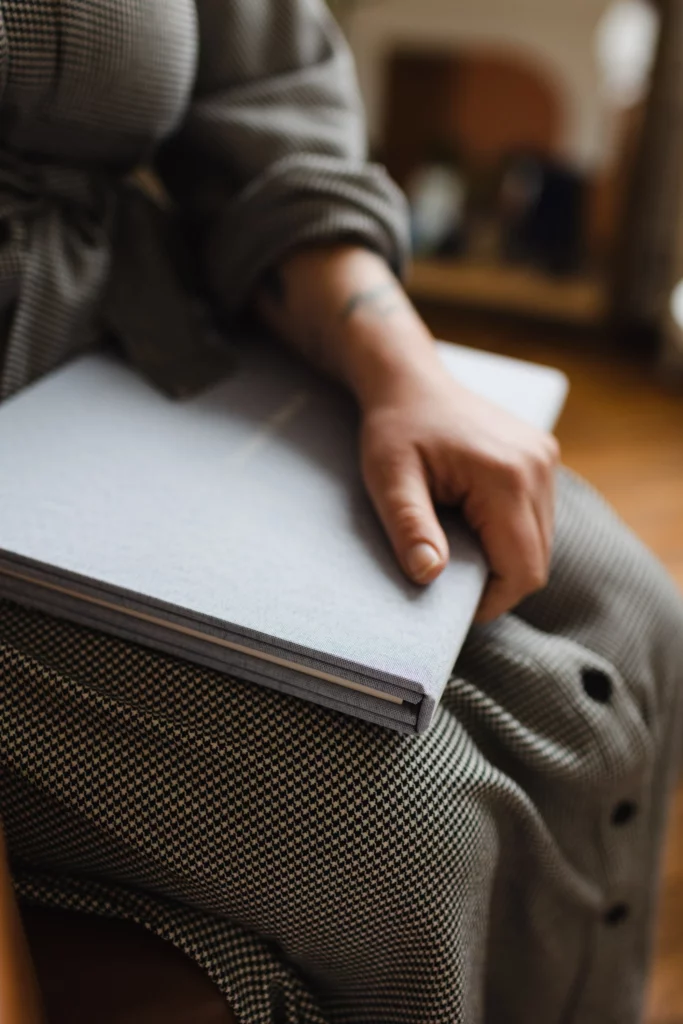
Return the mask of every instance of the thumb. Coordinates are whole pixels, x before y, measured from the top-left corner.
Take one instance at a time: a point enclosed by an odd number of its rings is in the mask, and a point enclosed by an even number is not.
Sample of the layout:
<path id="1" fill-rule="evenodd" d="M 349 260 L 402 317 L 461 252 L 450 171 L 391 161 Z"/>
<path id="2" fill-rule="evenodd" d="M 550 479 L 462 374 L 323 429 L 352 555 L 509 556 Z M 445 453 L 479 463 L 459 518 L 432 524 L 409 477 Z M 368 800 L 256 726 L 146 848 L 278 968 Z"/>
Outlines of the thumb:
<path id="1" fill-rule="evenodd" d="M 448 543 L 435 512 L 426 477 L 425 470 L 419 455 L 415 452 L 396 458 L 374 460 L 364 468 L 366 486 L 403 570 L 410 579 L 419 584 L 429 584 L 440 575 L 448 560 Z"/>

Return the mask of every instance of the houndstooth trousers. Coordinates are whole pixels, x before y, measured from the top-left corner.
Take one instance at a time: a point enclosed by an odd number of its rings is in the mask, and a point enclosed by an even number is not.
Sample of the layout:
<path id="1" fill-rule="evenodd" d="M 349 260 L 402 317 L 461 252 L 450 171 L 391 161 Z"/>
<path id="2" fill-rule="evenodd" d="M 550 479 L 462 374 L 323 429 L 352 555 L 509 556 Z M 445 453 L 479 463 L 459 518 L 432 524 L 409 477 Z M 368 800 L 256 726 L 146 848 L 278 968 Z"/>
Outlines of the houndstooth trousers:
<path id="1" fill-rule="evenodd" d="M 0 605 L 1 667 L 0 716 L 1 814 L 6 826 L 19 895 L 31 901 L 131 919 L 179 946 L 207 970 L 246 1024 L 509 1024 L 529 1023 L 634 1024 L 640 1019 L 667 802 L 677 767 L 683 676 L 683 609 L 666 575 L 595 494 L 572 475 L 561 475 L 555 564 L 549 588 L 491 626 L 474 628 L 453 674 L 433 728 L 427 735 L 409 739 L 243 682 L 234 681 L 9 604 Z"/>
<path id="2" fill-rule="evenodd" d="M 184 950 L 212 976 L 244 1024 L 637 1024 L 642 1005 L 668 796 L 678 768 L 683 670 L 683 608 L 664 572 L 584 483 L 561 474 L 555 561 L 548 588 L 490 627 L 472 629 L 429 734 L 408 738 L 6 603 L 0 603 L 0 807 L 18 893 L 23 900 L 135 921 Z M 191 222 L 195 274 L 225 315 L 236 309 L 258 279 L 291 245 L 353 237 L 400 267 L 406 234 L 403 202 L 387 178 L 365 162 L 362 127 L 348 54 L 318 0 L 0 0 L 0 395 L 9 395 L 99 336 L 105 326 L 151 379 L 175 393 L 215 364 L 197 356 L 197 335 L 153 226 L 120 185 L 137 164 L 153 162 L 172 200 Z"/>

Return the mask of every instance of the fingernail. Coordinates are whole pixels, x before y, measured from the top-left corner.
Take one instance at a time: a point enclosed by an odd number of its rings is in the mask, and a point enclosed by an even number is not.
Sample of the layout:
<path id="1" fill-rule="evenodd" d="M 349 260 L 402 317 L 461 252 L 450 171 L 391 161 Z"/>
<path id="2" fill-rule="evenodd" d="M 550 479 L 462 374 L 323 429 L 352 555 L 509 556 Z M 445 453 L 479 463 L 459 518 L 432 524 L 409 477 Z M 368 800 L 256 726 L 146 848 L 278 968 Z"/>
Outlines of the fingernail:
<path id="1" fill-rule="evenodd" d="M 436 567 L 441 565 L 442 559 L 437 550 L 430 544 L 422 542 L 416 545 L 408 552 L 406 562 L 410 574 L 416 582 L 422 582 Z"/>

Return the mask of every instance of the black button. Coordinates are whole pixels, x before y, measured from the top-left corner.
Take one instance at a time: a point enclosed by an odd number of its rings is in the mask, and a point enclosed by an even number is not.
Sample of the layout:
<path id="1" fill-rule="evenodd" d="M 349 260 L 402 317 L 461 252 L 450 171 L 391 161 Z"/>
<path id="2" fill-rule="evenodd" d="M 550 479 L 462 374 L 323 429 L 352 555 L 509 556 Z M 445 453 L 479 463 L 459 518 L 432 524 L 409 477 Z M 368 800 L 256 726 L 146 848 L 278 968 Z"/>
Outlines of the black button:
<path id="1" fill-rule="evenodd" d="M 630 909 L 628 905 L 624 903 L 617 903 L 605 914 L 604 920 L 607 925 L 611 927 L 615 927 L 623 923 L 630 916 Z"/>
<path id="2" fill-rule="evenodd" d="M 608 703 L 611 697 L 613 686 L 612 681 L 608 675 L 602 670 L 591 668 L 583 668 L 581 675 L 583 687 L 587 695 L 593 700 L 599 703 Z"/>
<path id="3" fill-rule="evenodd" d="M 636 815 L 638 811 L 637 805 L 632 801 L 623 801 L 614 808 L 612 816 L 612 824 L 616 826 L 623 826 L 629 823 Z"/>

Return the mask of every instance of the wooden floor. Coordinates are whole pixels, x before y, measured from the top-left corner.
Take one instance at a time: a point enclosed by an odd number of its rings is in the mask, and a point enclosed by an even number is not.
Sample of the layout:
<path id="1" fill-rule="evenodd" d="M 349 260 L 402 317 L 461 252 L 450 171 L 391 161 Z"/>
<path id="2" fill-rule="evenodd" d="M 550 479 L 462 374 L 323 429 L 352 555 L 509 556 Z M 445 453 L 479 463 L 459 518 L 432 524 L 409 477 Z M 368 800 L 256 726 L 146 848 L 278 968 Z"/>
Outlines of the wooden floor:
<path id="1" fill-rule="evenodd" d="M 614 504 L 623 517 L 666 564 L 683 591 L 683 387 L 676 393 L 655 382 L 647 368 L 610 351 L 601 343 L 537 328 L 485 326 L 447 311 L 424 310 L 437 337 L 552 364 L 567 372 L 572 384 L 571 396 L 558 429 L 565 463 L 589 479 Z M 674 809 L 665 870 L 655 964 L 646 1024 L 683 1024 L 683 784 Z"/>

